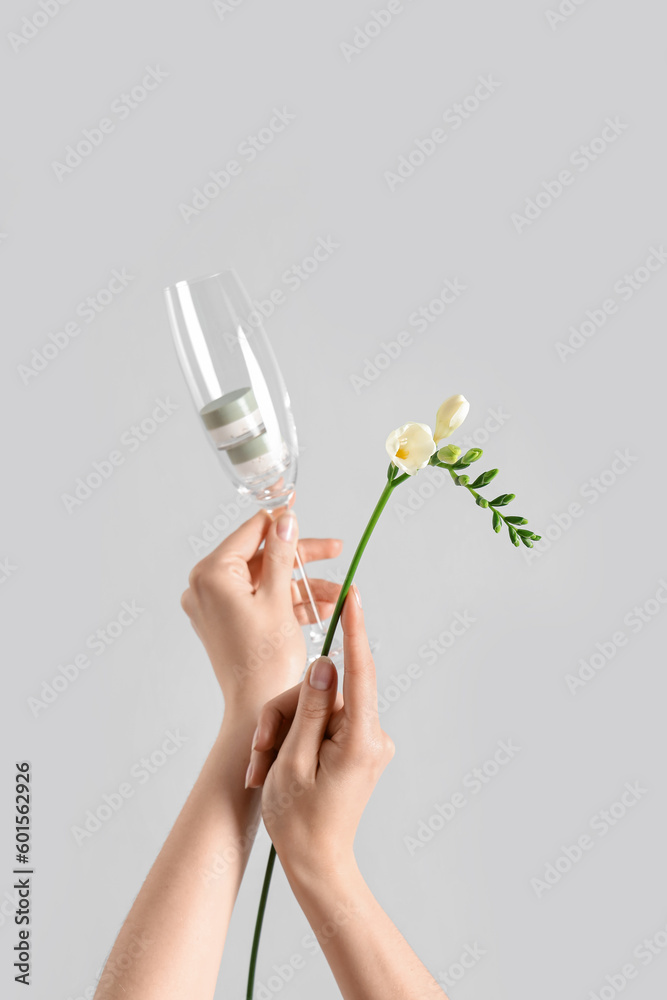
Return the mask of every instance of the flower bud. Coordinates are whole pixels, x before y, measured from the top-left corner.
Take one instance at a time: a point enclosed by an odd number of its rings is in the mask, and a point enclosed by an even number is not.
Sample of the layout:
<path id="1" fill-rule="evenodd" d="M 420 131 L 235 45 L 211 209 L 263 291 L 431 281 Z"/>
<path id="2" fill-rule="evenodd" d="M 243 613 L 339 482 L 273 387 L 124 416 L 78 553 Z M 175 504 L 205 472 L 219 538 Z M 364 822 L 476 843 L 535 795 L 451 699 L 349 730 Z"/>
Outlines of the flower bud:
<path id="1" fill-rule="evenodd" d="M 457 477 L 456 477 L 455 481 L 456 485 L 461 486 L 467 486 L 470 480 L 468 475 L 462 475 Z"/>
<path id="2" fill-rule="evenodd" d="M 451 465 L 457 462 L 461 454 L 462 449 L 460 447 L 453 445 L 449 445 L 440 449 L 437 453 L 437 457 L 439 461 L 449 465 Z"/>
<path id="3" fill-rule="evenodd" d="M 479 448 L 472 448 L 467 451 L 463 457 L 462 461 L 466 463 L 470 464 L 478 460 L 483 455 L 483 450 Z"/>
<path id="4" fill-rule="evenodd" d="M 442 439 L 450 436 L 464 421 L 469 411 L 470 405 L 464 396 L 459 394 L 448 398 L 439 408 L 436 419 L 436 426 L 434 435 L 434 439 L 437 443 Z"/>

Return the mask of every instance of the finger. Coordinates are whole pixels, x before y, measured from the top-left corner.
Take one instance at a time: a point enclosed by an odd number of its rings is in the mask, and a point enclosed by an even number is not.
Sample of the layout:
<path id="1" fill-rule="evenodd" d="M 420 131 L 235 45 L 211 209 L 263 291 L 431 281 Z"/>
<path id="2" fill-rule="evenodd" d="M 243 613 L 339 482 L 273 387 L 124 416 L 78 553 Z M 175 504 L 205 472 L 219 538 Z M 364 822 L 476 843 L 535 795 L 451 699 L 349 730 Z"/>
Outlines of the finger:
<path id="1" fill-rule="evenodd" d="M 314 577 L 308 577 L 308 582 L 311 591 L 316 599 L 328 602 L 335 602 L 341 589 L 341 585 L 332 581 Z M 309 600 L 307 590 L 303 580 L 292 580 L 294 604 L 298 604 Z"/>
<path id="2" fill-rule="evenodd" d="M 246 779 L 246 788 L 258 788 L 263 785 L 267 775 L 289 731 L 296 712 L 303 681 L 266 703 L 260 714 L 252 741 L 252 746 Z M 337 690 L 332 711 L 332 718 L 337 718 L 343 707 L 343 695 Z M 335 729 L 325 731 L 325 736 L 333 736 Z"/>
<path id="3" fill-rule="evenodd" d="M 275 747 L 282 727 L 291 725 L 295 715 L 303 682 L 303 681 L 277 696 L 264 706 L 259 715 L 258 722 L 252 741 L 252 749 L 262 752 Z M 337 691 L 334 707 L 334 711 L 339 711 L 343 706 L 343 695 Z"/>
<path id="4" fill-rule="evenodd" d="M 364 725 L 371 729 L 379 727 L 376 672 L 365 628 L 364 619 L 358 588 L 353 585 L 345 600 L 341 618 L 344 634 L 344 670 L 343 691 L 345 715 L 352 725 Z"/>
<path id="5" fill-rule="evenodd" d="M 339 555 L 343 545 L 342 541 L 338 539 L 308 539 L 299 539 L 298 546 L 298 552 L 304 564 L 320 560 L 331 559 Z M 258 580 L 261 572 L 263 552 L 259 551 L 255 554 L 249 562 L 249 568 L 254 582 Z M 278 516 L 283 512 L 281 510 Z"/>
<path id="6" fill-rule="evenodd" d="M 336 699 L 337 687 L 337 671 L 332 661 L 327 657 L 320 657 L 312 663 L 302 685 L 295 714 L 279 755 L 284 755 L 294 771 L 304 780 L 313 780 L 317 771 L 319 752 Z"/>
<path id="7" fill-rule="evenodd" d="M 278 597 L 290 592 L 290 583 L 295 563 L 298 534 L 298 525 L 295 513 L 289 510 L 282 513 L 276 520 L 271 523 L 266 534 L 259 588 Z"/>
<path id="8" fill-rule="evenodd" d="M 271 525 L 273 520 L 268 512 L 261 510 L 238 528 L 214 549 L 207 558 L 213 562 L 221 562 L 230 557 L 240 557 L 247 563 L 255 556 Z"/>
<path id="9" fill-rule="evenodd" d="M 332 613 L 340 591 L 340 585 L 316 578 L 309 578 L 309 583 L 316 606 L 321 619 L 327 619 Z M 291 584 L 293 606 L 295 615 L 300 624 L 306 624 L 315 622 L 315 618 L 309 597 L 302 581 L 293 580 Z"/>
<path id="10" fill-rule="evenodd" d="M 246 788 L 261 787 L 287 735 L 295 715 L 303 681 L 266 704 L 260 714 L 253 739 L 250 761 L 246 777 Z M 332 719 L 337 719 L 343 707 L 342 693 L 337 692 L 334 702 Z M 325 736 L 332 736 L 336 729 L 327 730 Z"/>
<path id="11" fill-rule="evenodd" d="M 334 559 L 340 554 L 343 544 L 340 538 L 301 538 L 299 542 L 298 549 L 303 563 L 314 562 L 320 559 Z M 265 553 L 257 551 L 248 564 L 253 584 L 257 588 L 262 570 L 262 560 Z M 282 511 L 272 511 L 275 521 L 275 514 L 279 517 Z"/>
<path id="12" fill-rule="evenodd" d="M 260 713 L 257 726 L 253 736 L 250 760 L 245 782 L 246 788 L 258 787 L 263 783 L 289 728 L 297 707 L 300 689 L 302 685 L 298 684 L 266 704 Z"/>
<path id="13" fill-rule="evenodd" d="M 339 555 L 343 548 L 343 544 L 342 540 L 334 538 L 304 538 L 299 540 L 298 549 L 303 563 L 334 558 Z"/>
<path id="14" fill-rule="evenodd" d="M 284 723 L 291 724 L 295 714 L 303 681 L 283 692 L 264 706 L 260 713 L 252 744 L 253 749 L 264 751 L 274 747 L 280 728 Z"/>

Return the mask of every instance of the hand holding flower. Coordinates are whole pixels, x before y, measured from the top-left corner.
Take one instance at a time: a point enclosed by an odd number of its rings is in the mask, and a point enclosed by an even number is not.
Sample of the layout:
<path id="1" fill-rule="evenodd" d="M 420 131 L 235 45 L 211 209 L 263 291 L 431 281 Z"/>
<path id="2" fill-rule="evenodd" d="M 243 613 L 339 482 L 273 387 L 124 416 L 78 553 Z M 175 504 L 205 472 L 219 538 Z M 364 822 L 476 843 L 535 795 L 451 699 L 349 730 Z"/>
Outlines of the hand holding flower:
<path id="1" fill-rule="evenodd" d="M 375 670 L 356 588 L 352 590 L 344 604 L 342 616 L 345 667 L 342 696 L 337 694 L 337 673 L 333 662 L 325 657 L 313 661 L 303 682 L 267 704 L 259 717 L 247 780 L 248 788 L 263 785 L 262 808 L 265 825 L 287 873 L 297 870 L 311 874 L 352 863 L 354 838 L 361 815 L 380 774 L 393 755 L 394 745 L 379 723 Z"/>

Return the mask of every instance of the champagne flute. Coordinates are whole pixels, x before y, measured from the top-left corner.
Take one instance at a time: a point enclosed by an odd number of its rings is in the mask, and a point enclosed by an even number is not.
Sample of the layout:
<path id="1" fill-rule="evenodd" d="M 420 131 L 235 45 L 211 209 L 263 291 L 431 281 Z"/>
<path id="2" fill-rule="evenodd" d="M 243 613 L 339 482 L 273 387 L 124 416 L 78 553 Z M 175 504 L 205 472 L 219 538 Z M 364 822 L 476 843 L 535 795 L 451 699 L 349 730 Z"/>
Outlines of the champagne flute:
<path id="1" fill-rule="evenodd" d="M 227 476 L 241 495 L 249 496 L 261 507 L 270 511 L 289 504 L 294 494 L 298 467 L 298 441 L 288 393 L 272 348 L 261 321 L 235 271 L 230 268 L 202 278 L 178 281 L 165 289 L 166 302 L 178 358 L 202 424 Z M 303 564 L 297 549 L 296 562 L 312 615 L 309 656 L 314 659 L 322 645 L 326 632 L 321 620 Z"/>

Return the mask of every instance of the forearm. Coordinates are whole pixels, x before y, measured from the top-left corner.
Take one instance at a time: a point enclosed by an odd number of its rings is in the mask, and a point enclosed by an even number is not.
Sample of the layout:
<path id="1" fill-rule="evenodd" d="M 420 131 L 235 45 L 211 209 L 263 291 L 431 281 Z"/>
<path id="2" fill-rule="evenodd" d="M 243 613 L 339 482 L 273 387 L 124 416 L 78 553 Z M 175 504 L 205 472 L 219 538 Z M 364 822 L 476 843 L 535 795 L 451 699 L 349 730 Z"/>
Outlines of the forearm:
<path id="1" fill-rule="evenodd" d="M 353 859 L 334 869 L 313 873 L 286 865 L 285 869 L 295 895 L 316 935 L 345 1000 L 447 1000 L 443 991 L 418 958 L 371 893 Z"/>
<path id="2" fill-rule="evenodd" d="M 208 1000 L 213 996 L 229 921 L 259 820 L 259 792 L 245 791 L 244 782 L 255 720 L 247 712 L 240 721 L 233 721 L 233 713 L 229 713 L 196 783 L 128 915 L 101 976 L 94 1000 L 183 1000 Z"/>

